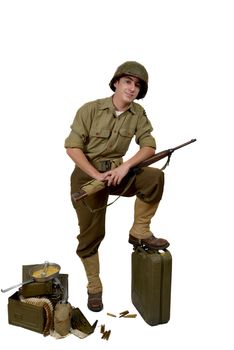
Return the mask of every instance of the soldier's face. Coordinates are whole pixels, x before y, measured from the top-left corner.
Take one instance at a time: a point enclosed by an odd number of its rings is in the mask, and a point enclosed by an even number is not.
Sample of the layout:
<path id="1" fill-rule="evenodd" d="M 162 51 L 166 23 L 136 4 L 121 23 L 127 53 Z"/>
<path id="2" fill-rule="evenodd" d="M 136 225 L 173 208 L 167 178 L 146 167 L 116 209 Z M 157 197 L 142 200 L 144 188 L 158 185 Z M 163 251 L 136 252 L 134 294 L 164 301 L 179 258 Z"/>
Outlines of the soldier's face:
<path id="1" fill-rule="evenodd" d="M 116 95 L 124 101 L 128 103 L 130 103 L 138 96 L 141 86 L 140 81 L 141 80 L 136 77 L 130 76 L 123 76 L 125 77 L 121 77 L 118 81 L 116 81 L 114 85 L 116 89 L 115 92 Z"/>

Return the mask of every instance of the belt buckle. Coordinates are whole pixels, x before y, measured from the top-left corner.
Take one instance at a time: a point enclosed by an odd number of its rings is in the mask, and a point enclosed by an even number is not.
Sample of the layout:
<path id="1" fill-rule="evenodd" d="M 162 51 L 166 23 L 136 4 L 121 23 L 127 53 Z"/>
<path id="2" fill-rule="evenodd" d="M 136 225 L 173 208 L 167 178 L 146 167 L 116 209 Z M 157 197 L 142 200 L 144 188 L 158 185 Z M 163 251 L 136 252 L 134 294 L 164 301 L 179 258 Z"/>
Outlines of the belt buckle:
<path id="1" fill-rule="evenodd" d="M 100 163 L 101 171 L 105 172 L 106 171 L 111 170 L 111 161 L 109 160 L 104 160 L 106 161 L 101 161 Z"/>

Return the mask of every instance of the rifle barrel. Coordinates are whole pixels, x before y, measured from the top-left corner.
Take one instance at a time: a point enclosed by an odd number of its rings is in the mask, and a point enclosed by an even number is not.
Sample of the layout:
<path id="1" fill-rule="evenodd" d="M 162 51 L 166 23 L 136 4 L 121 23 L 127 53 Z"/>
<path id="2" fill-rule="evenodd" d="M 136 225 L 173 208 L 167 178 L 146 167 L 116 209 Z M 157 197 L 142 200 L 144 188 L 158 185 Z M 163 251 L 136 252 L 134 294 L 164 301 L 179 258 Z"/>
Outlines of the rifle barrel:
<path id="1" fill-rule="evenodd" d="M 191 140 L 176 147 L 172 149 L 173 151 L 183 147 L 187 145 L 196 141 L 196 139 L 191 139 Z"/>

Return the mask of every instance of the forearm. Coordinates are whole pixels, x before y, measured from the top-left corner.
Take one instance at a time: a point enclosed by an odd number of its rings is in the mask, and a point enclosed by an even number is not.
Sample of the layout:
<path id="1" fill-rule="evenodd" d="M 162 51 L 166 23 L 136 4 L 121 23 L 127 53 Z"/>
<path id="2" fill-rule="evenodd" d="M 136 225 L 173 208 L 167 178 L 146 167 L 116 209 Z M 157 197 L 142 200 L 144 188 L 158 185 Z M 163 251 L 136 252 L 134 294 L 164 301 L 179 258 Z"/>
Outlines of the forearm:
<path id="1" fill-rule="evenodd" d="M 130 169 L 138 164 L 142 161 L 154 155 L 156 153 L 155 152 L 154 148 L 148 147 L 142 147 L 135 155 L 123 163 L 118 167 L 105 173 L 108 186 L 120 184 L 120 183 L 125 175 L 126 176 Z"/>
<path id="2" fill-rule="evenodd" d="M 87 174 L 93 178 L 98 179 L 100 175 L 100 174 L 96 168 L 90 163 L 81 149 L 75 148 L 67 148 L 67 153 L 72 160 L 74 161 L 77 166 Z"/>
<path id="3" fill-rule="evenodd" d="M 129 169 L 135 166 L 145 159 L 149 158 L 155 154 L 155 149 L 151 147 L 142 147 L 136 154 L 125 162 L 124 163 L 125 165 L 129 167 Z"/>

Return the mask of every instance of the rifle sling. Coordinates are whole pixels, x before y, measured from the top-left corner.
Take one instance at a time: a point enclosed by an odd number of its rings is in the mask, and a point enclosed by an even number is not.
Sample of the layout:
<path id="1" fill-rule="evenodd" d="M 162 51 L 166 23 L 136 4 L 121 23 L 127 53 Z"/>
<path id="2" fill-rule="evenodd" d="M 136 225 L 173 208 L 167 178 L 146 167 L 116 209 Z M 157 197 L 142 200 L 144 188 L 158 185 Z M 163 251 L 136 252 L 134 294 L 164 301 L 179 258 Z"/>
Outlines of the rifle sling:
<path id="1" fill-rule="evenodd" d="M 124 195 L 124 194 L 129 188 L 134 180 L 136 176 L 136 173 L 132 173 L 134 174 L 130 177 L 131 181 L 129 181 L 128 185 L 126 187 L 118 197 L 111 202 L 99 208 L 96 208 L 94 209 L 89 206 L 85 200 L 86 199 L 82 199 L 82 202 L 87 209 L 92 213 L 95 213 L 106 208 L 111 205 L 115 203 L 120 197 Z"/>
<path id="2" fill-rule="evenodd" d="M 141 168 L 135 167 L 131 170 L 131 180 L 121 194 L 115 199 L 111 202 L 99 208 L 96 208 L 94 209 L 89 206 L 85 200 L 86 199 L 82 199 L 82 201 L 84 205 L 91 213 L 95 213 L 106 208 L 111 205 L 115 203 L 120 197 L 124 195 L 124 194 L 129 188 L 134 180 L 136 176 L 136 175 L 140 169 Z M 171 156 L 173 152 L 172 152 L 167 156 L 167 160 L 163 167 L 159 170 L 163 170 L 162 171 L 168 166 L 170 162 Z"/>
<path id="3" fill-rule="evenodd" d="M 169 165 L 172 153 L 172 152 L 168 154 L 170 155 L 168 155 L 166 163 L 164 165 L 160 170 L 162 170 L 162 171 Z"/>

